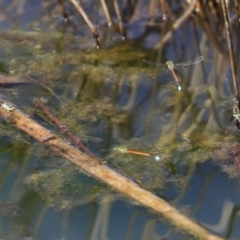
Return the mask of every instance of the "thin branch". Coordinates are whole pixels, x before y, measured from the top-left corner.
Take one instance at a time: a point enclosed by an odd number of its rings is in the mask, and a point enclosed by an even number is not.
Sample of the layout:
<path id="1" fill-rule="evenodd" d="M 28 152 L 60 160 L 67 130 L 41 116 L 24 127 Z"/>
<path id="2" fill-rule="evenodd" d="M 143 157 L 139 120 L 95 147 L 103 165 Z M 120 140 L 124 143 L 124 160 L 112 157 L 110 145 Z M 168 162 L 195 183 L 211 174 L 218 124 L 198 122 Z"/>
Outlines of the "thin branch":
<path id="1" fill-rule="evenodd" d="M 162 40 L 153 47 L 156 49 L 161 49 L 165 43 L 169 40 L 172 35 L 173 31 L 174 31 L 179 28 L 184 21 L 190 16 L 193 11 L 194 11 L 197 0 L 193 0 L 191 3 L 191 5 L 189 7 L 179 19 L 173 24 L 171 28 L 161 39 Z"/>
<path id="2" fill-rule="evenodd" d="M 32 77 L 28 75 L 25 76 L 9 75 L 0 74 L 0 83 L 1 85 L 18 84 L 26 84 L 33 83 L 37 84 L 41 86 L 48 91 L 57 99 L 60 101 L 62 101 L 54 92 L 51 88 L 47 87 L 45 84 L 40 81 L 39 81 L 33 77 Z"/>
<path id="3" fill-rule="evenodd" d="M 123 21 L 120 10 L 119 5 L 117 0 L 113 0 L 115 10 L 117 15 L 119 26 L 120 33 L 122 34 L 122 39 L 125 40 L 126 36 L 126 32 L 124 26 Z"/>
<path id="4" fill-rule="evenodd" d="M 40 107 L 41 109 L 53 123 L 55 123 L 63 133 L 64 134 L 71 140 L 73 145 L 77 147 L 82 151 L 93 158 L 98 159 L 100 162 L 100 159 L 96 156 L 86 147 L 84 145 L 77 137 L 73 135 L 69 129 L 49 111 L 39 99 L 34 99 L 33 102 L 34 102 L 36 106 Z"/>
<path id="5" fill-rule="evenodd" d="M 228 44 L 230 59 L 231 66 L 232 72 L 232 76 L 234 89 L 234 93 L 235 97 L 238 102 L 238 108 L 240 108 L 239 90 L 236 67 L 235 59 L 233 50 L 232 37 L 230 26 L 230 24 L 227 7 L 226 2 L 225 0 L 221 0 L 221 3 L 223 11 L 224 18 L 226 31 Z"/>
<path id="6" fill-rule="evenodd" d="M 162 12 L 163 19 L 166 20 L 167 18 L 167 16 L 169 12 L 170 11 L 166 1 L 164 0 L 159 0 Z"/>
<path id="7" fill-rule="evenodd" d="M 63 4 L 62 0 L 58 0 L 58 3 L 61 9 L 61 11 L 65 21 L 68 23 L 69 23 L 70 26 L 76 31 L 77 31 L 77 27 L 75 25 L 70 19 L 67 13 Z"/>
<path id="8" fill-rule="evenodd" d="M 100 38 L 98 34 L 96 26 L 94 26 L 83 9 L 79 1 L 73 0 L 69 0 L 75 7 L 81 15 L 86 23 L 90 29 L 96 41 L 97 47 L 102 47 L 101 39 Z"/>
<path id="9" fill-rule="evenodd" d="M 222 44 L 219 40 L 217 35 L 213 30 L 213 29 L 206 16 L 206 9 L 205 11 L 203 10 L 201 5 L 198 2 L 198 6 L 197 6 L 199 10 L 198 15 L 199 16 L 201 21 L 200 22 L 204 30 L 208 37 L 211 41 L 213 45 L 223 57 L 223 58 L 228 60 L 229 57 L 225 49 L 222 45 Z"/>
<path id="10" fill-rule="evenodd" d="M 113 21 L 107 5 L 105 0 L 100 0 L 101 2 L 104 13 L 108 22 L 108 26 L 113 26 Z"/>

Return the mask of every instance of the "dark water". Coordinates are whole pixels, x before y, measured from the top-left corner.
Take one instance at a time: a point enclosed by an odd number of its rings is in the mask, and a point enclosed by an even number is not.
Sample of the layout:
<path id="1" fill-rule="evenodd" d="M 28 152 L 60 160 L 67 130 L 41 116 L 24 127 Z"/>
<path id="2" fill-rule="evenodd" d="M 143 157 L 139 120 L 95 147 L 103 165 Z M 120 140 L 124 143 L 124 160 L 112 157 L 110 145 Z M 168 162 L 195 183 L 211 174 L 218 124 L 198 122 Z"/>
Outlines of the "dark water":
<path id="1" fill-rule="evenodd" d="M 207 25 L 199 15 L 192 20 L 188 20 L 176 31 L 161 49 L 153 50 L 155 46 L 170 27 L 170 23 L 175 21 L 184 11 L 180 1 L 169 3 L 173 12 L 168 14 L 167 22 L 162 20 L 161 8 L 156 3 L 144 1 L 135 1 L 139 4 L 126 7 L 122 1 L 118 2 L 123 15 L 128 39 L 122 42 L 120 34 L 109 29 L 99 1 L 82 2 L 89 16 L 97 26 L 106 48 L 99 50 L 95 50 L 95 42 L 89 30 L 70 3 L 64 3 L 70 18 L 77 27 L 77 31 L 63 20 L 60 9 L 56 2 L 44 1 L 20 1 L 13 7 L 7 0 L 2 3 L 5 12 L 0 22 L 2 30 L 2 39 L 0 43 L 1 73 L 18 76 L 29 75 L 38 82 L 2 84 L 1 93 L 17 107 L 47 128 L 62 134 L 57 128 L 32 102 L 32 98 L 42 98 L 50 110 L 78 136 L 90 150 L 104 160 L 109 166 L 165 199 L 213 233 L 228 239 L 240 239 L 238 215 L 239 203 L 239 179 L 238 155 L 234 154 L 232 148 L 239 140 L 239 134 L 233 122 L 231 106 L 227 107 L 226 98 L 231 96 L 231 78 L 226 43 L 217 38 L 217 22 L 208 23 L 215 35 L 215 39 L 207 30 Z M 0 203 L 1 207 L 0 224 L 0 239 L 89 239 L 93 240 L 118 239 L 194 239 L 191 235 L 175 228 L 162 217 L 113 191 L 92 177 L 87 175 L 64 159 L 23 133 L 14 128 L 9 122 L 2 121 L 0 140 Z M 176 83 L 170 71 L 144 63 L 142 59 L 163 63 L 170 59 L 176 62 L 181 62 L 202 55 L 205 60 L 195 65 L 186 66 L 185 70 L 176 72 L 183 91 L 178 92 Z M 118 152 L 120 147 L 160 156 L 161 161 L 155 161 L 153 157 L 149 157 Z M 117 22 L 113 6 L 109 6 L 115 22 Z"/>

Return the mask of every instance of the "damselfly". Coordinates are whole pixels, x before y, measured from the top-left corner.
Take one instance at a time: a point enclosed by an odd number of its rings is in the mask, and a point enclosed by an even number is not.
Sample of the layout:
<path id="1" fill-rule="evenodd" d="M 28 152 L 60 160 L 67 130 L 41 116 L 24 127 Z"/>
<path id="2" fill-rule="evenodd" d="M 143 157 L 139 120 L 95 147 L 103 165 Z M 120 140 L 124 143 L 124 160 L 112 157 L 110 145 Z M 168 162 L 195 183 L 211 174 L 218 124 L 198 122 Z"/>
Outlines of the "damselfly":
<path id="1" fill-rule="evenodd" d="M 181 85 L 179 80 L 174 70 L 174 69 L 183 68 L 186 66 L 193 65 L 198 63 L 202 61 L 204 58 L 203 56 L 199 56 L 194 59 L 183 62 L 177 63 L 172 62 L 174 61 L 168 61 L 164 64 L 157 64 L 154 62 L 143 59 L 143 63 L 144 62 L 148 64 L 157 66 L 162 67 L 168 68 L 168 70 L 170 70 L 175 80 L 177 85 L 178 91 L 181 91 Z"/>
<path id="2" fill-rule="evenodd" d="M 232 103 L 231 105 L 233 109 L 232 115 L 235 121 L 236 127 L 237 125 L 238 130 L 240 130 L 240 114 L 239 103 L 236 97 L 231 97 L 231 101 Z M 226 79 L 227 83 L 226 81 L 228 91 L 229 91 L 231 95 L 232 93 L 230 86 L 230 83 L 228 79 Z M 225 101 L 226 106 L 228 104 L 226 103 L 230 101 Z"/>
<path id="3" fill-rule="evenodd" d="M 114 150 L 123 153 L 128 154 L 132 154 L 142 156 L 149 157 L 155 160 L 156 161 L 160 161 L 161 159 L 162 158 L 158 155 L 155 155 L 148 152 L 144 152 L 142 151 L 129 149 L 126 147 L 115 147 Z M 182 185 L 179 179 L 178 178 L 176 173 L 174 164 L 168 161 L 167 164 L 167 166 L 173 175 L 175 176 L 176 180 L 181 188 L 182 188 Z"/>
<path id="4" fill-rule="evenodd" d="M 239 131 L 240 129 L 240 111 L 238 106 L 238 102 L 236 100 L 233 107 L 233 116 L 235 120 L 236 125 L 238 129 Z"/>
<path id="5" fill-rule="evenodd" d="M 237 125 L 238 130 L 240 130 L 240 111 L 238 106 L 238 102 L 235 97 L 234 99 L 233 97 L 232 102 L 233 100 L 233 107 L 232 105 L 233 110 L 232 115 L 235 121 L 236 127 Z"/>
<path id="6" fill-rule="evenodd" d="M 145 152 L 137 150 L 129 149 L 125 147 L 116 147 L 113 149 L 122 153 L 132 154 L 137 155 L 149 157 L 153 158 L 156 161 L 160 161 L 161 159 L 162 158 L 158 155 L 154 155 L 148 152 Z"/>

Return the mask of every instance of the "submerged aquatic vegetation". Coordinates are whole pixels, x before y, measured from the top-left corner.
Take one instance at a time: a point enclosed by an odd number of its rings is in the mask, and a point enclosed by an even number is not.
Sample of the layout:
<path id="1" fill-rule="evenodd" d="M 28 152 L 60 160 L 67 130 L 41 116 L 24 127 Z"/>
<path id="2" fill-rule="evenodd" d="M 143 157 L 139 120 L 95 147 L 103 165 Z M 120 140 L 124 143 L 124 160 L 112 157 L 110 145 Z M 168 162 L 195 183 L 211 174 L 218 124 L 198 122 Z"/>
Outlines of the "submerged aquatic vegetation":
<path id="1" fill-rule="evenodd" d="M 61 119 L 63 119 L 65 123 L 70 125 L 73 129 L 80 123 L 84 123 L 85 122 L 89 124 L 93 124 L 99 121 L 104 120 L 108 120 L 112 122 L 119 123 L 124 122 L 126 115 L 119 107 L 114 105 L 111 100 L 110 98 L 102 98 L 100 99 L 96 99 L 88 101 L 89 100 L 82 101 L 78 103 L 70 104 L 69 105 L 64 107 L 64 109 L 61 109 L 60 115 Z M 75 125 L 72 124 L 75 122 Z"/>
<path id="2" fill-rule="evenodd" d="M 216 163 L 219 164 L 220 164 L 221 168 L 227 173 L 230 178 L 239 178 L 240 170 L 240 146 L 238 142 L 229 141 L 227 142 L 223 142 L 219 143 L 217 147 L 214 150 L 212 156 Z"/>
<path id="3" fill-rule="evenodd" d="M 21 211 L 20 209 L 15 206 L 14 205 L 13 203 L 5 201 L 1 201 L 0 204 L 0 215 L 7 216 L 16 216 L 20 215 Z"/>
<path id="4" fill-rule="evenodd" d="M 66 210 L 70 211 L 77 206 L 86 204 L 87 202 L 97 201 L 109 191 L 109 189 L 95 180 L 84 175 L 80 172 L 72 169 L 60 168 L 58 169 L 50 170 L 42 172 L 35 173 L 30 175 L 25 179 L 25 183 L 30 187 L 44 200 L 50 205 L 60 210 Z"/>

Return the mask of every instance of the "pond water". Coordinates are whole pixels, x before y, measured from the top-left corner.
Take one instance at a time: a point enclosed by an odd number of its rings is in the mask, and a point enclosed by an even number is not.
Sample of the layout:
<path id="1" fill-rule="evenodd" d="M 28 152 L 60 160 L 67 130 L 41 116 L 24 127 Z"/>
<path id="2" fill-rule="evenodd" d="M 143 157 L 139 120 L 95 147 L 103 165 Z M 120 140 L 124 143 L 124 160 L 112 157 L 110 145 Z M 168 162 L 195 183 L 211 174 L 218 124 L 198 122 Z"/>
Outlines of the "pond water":
<path id="1" fill-rule="evenodd" d="M 194 18 L 188 19 L 174 32 L 166 43 L 159 47 L 159 42 L 186 9 L 183 1 L 169 1 L 169 12 L 165 15 L 158 1 L 128 1 L 117 1 L 123 17 L 127 39 L 123 40 L 121 34 L 108 27 L 100 1 L 81 1 L 89 17 L 97 26 L 100 36 L 105 47 L 98 49 L 89 29 L 70 2 L 64 2 L 65 9 L 74 26 L 64 21 L 61 12 L 61 5 L 48 1 L 35 1 L 1 1 L 4 13 L 0 21 L 1 30 L 0 51 L 0 98 L 9 102 L 45 127 L 58 134 L 71 144 L 71 142 L 33 103 L 34 98 L 42 99 L 51 112 L 67 126 L 88 148 L 111 168 L 136 182 L 142 187 L 165 199 L 214 234 L 227 239 L 240 239 L 238 212 L 240 196 L 239 171 L 239 133 L 232 116 L 232 105 L 228 106 L 233 92 L 224 28 L 218 21 L 221 17 L 216 14 L 211 22 L 207 22 L 200 11 Z M 159 215 L 116 192 L 103 183 L 85 173 L 68 161 L 21 131 L 13 127 L 12 123 L 3 119 L 1 123 L 0 150 L 0 239 L 88 239 L 92 240 L 195 239 L 192 235 L 175 227 Z M 203 56 L 203 60 L 173 73 L 157 65 L 170 60 L 177 63 Z M 114 8 L 110 3 L 109 9 L 115 23 L 117 18 Z M 155 65 L 147 64 L 143 59 L 156 62 Z M 211 15 L 213 9 L 209 7 L 207 16 Z M 181 86 L 181 91 L 178 91 L 177 81 Z M 237 36 L 237 29 L 232 35 Z M 231 21 L 234 27 L 234 16 Z"/>

